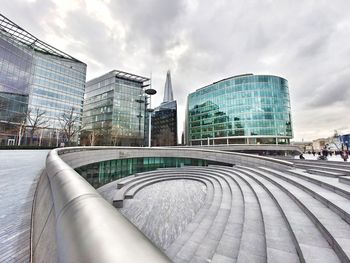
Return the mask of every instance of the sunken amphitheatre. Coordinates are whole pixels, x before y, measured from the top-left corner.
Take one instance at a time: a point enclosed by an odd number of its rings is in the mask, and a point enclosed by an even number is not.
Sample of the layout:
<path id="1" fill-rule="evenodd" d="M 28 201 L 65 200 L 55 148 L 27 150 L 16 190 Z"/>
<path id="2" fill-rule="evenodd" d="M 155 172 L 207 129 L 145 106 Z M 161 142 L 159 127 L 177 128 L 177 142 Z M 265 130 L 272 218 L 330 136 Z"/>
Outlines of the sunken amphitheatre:
<path id="1" fill-rule="evenodd" d="M 35 192 L 32 214 L 31 241 L 31 262 L 221 262 L 350 262 L 350 166 L 347 162 L 313 161 L 274 156 L 272 157 L 220 150 L 213 148 L 167 147 L 142 148 L 124 147 L 74 147 L 51 150 L 47 157 L 45 167 L 38 180 Z"/>

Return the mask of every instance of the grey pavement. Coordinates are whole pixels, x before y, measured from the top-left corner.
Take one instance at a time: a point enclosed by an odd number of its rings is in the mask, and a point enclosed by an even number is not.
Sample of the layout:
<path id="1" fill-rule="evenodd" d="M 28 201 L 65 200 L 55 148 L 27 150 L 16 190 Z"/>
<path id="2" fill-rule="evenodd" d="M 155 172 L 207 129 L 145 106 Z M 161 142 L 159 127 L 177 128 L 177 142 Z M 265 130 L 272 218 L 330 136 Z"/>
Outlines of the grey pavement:
<path id="1" fill-rule="evenodd" d="M 49 150 L 0 150 L 0 240 L 0 262 L 30 262 L 30 236 L 31 212 L 36 183 L 41 170 L 44 168 L 45 159 Z"/>

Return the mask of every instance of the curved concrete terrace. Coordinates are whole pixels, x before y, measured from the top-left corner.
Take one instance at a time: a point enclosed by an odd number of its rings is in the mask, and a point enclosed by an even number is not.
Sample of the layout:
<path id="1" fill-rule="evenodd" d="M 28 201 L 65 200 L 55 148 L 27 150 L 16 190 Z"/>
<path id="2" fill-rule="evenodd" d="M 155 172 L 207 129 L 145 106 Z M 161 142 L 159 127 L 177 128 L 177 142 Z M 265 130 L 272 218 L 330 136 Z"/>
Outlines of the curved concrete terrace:
<path id="1" fill-rule="evenodd" d="M 249 167 L 238 165 L 232 167 L 222 166 L 172 168 L 137 174 L 133 177 L 110 183 L 113 187 L 106 185 L 113 194 L 108 193 L 112 198 L 111 203 L 117 198 L 122 196 L 137 199 L 138 194 L 129 196 L 128 192 L 143 192 L 143 196 L 155 195 L 154 200 L 161 194 L 138 182 L 147 181 L 156 184 L 161 181 L 165 182 L 170 178 L 184 177 L 210 181 L 212 184 L 206 184 L 208 190 L 205 203 L 182 232 L 174 236 L 174 231 L 177 227 L 176 223 L 172 226 L 161 226 L 144 222 L 153 222 L 164 216 L 159 209 L 151 209 L 147 199 L 134 201 L 130 199 L 124 199 L 125 204 L 121 211 L 151 238 L 157 232 L 168 232 L 162 235 L 172 239 L 169 245 L 165 239 L 162 249 L 173 262 L 325 262 L 349 262 L 350 254 L 350 186 L 330 177 L 310 174 L 306 170 L 294 169 L 279 170 L 275 168 L 263 167 Z M 165 193 L 173 188 L 169 186 L 162 189 Z M 147 218 L 141 221 L 136 219 L 141 215 Z M 172 206 L 174 202 L 168 205 Z"/>
<path id="2" fill-rule="evenodd" d="M 92 188 L 73 168 L 96 162 L 117 159 L 157 156 L 170 157 L 195 158 L 222 162 L 234 165 L 238 164 L 252 167 L 263 166 L 283 170 L 293 166 L 289 161 L 275 160 L 270 158 L 245 154 L 224 152 L 210 150 L 187 148 L 145 148 L 91 147 L 74 147 L 70 148 L 52 150 L 47 157 L 45 169 L 40 178 L 36 191 L 33 213 L 32 248 L 33 262 L 146 262 L 169 262 L 170 260 L 167 256 L 148 240 L 146 236 L 127 220 Z"/>

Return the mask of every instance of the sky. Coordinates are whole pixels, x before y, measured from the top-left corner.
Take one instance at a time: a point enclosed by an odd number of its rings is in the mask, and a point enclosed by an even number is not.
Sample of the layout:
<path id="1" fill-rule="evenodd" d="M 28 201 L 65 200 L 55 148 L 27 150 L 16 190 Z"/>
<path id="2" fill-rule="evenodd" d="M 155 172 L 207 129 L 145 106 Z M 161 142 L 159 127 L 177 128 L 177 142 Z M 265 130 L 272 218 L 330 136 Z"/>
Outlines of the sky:
<path id="1" fill-rule="evenodd" d="M 171 71 L 174 96 L 178 103 L 178 123 L 180 136 L 183 128 L 187 95 L 197 89 L 227 77 L 246 73 L 278 75 L 287 79 L 289 84 L 294 135 L 294 141 L 307 141 L 333 135 L 335 129 L 340 134 L 350 133 L 350 0 L 344 0 L 234 0 L 97 0 L 0 0 L 0 12 L 11 20 L 40 39 L 82 61 L 87 64 L 87 81 L 115 69 L 147 77 L 152 76 L 152 86 L 159 92 L 152 99 L 152 104 L 156 106 L 162 101 L 167 69 Z"/>

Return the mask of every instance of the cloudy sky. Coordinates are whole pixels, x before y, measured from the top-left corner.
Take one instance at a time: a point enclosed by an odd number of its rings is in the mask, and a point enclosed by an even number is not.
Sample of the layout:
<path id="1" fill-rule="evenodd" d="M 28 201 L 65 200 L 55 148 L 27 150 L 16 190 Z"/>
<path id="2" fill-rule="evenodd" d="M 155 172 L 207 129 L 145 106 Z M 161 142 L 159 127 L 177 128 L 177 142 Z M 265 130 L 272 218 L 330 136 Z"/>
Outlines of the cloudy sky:
<path id="1" fill-rule="evenodd" d="M 350 133 L 350 0 L 215 0 L 36 0 L 0 0 L 0 12 L 42 40 L 83 61 L 88 64 L 87 81 L 113 69 L 125 71 L 149 77 L 152 71 L 153 87 L 159 91 L 154 100 L 156 105 L 161 102 L 167 69 L 171 70 L 174 94 L 179 106 L 179 127 L 182 132 L 187 94 L 205 85 L 230 76 L 246 73 L 279 75 L 288 79 L 291 98 L 293 124 L 295 141 L 309 140 L 332 135 L 336 129 L 341 134 Z"/>

